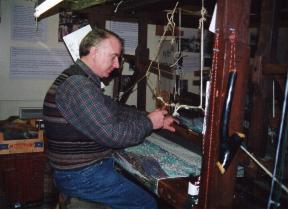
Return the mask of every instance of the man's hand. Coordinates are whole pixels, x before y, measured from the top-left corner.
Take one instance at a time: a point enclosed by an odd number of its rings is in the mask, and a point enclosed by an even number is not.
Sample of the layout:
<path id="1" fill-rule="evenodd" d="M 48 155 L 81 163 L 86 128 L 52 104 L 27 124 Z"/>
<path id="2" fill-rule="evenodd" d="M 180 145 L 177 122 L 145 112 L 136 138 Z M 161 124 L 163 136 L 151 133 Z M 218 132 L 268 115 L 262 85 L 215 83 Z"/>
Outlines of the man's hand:
<path id="1" fill-rule="evenodd" d="M 147 117 L 150 119 L 153 125 L 153 129 L 159 129 L 163 127 L 164 123 L 164 119 L 166 114 L 168 113 L 167 110 L 157 109 L 149 113 Z"/>
<path id="2" fill-rule="evenodd" d="M 176 129 L 172 126 L 174 122 L 178 122 L 177 123 L 179 122 L 173 118 L 173 117 L 169 115 L 169 116 L 167 115 L 168 111 L 164 109 L 157 109 L 147 115 L 149 116 L 148 117 L 151 121 L 153 125 L 153 129 L 159 129 L 161 128 L 174 132 L 175 130 Z"/>
<path id="3" fill-rule="evenodd" d="M 166 117 L 165 115 L 163 129 L 165 129 L 171 131 L 171 132 L 175 132 L 175 127 L 174 129 L 173 124 L 174 122 L 179 123 L 179 122 L 170 115 L 167 115 Z"/>

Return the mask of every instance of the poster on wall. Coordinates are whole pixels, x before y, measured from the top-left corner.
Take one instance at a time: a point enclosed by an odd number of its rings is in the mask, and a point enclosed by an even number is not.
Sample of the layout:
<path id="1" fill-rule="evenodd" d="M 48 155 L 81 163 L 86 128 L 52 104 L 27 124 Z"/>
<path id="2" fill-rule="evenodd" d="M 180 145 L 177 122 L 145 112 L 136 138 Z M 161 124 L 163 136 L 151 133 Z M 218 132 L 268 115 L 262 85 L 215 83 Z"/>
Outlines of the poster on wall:
<path id="1" fill-rule="evenodd" d="M 15 47 L 11 47 L 10 52 L 10 79 L 36 79 L 34 78 L 42 79 L 53 79 L 57 77 L 62 71 L 70 66 L 73 62 L 70 55 L 66 49 L 58 48 L 33 48 Z"/>
<path id="2" fill-rule="evenodd" d="M 183 64 L 182 69 L 183 67 L 184 72 L 195 71 L 200 70 L 201 66 L 199 65 L 201 65 L 200 60 L 201 62 L 201 32 L 199 29 L 193 28 L 182 28 L 183 32 L 183 36 L 181 38 L 181 50 L 183 58 Z M 204 55 L 205 62 L 211 58 L 212 50 L 212 38 L 210 37 L 210 33 L 206 30 L 205 29 L 204 36 L 204 52 L 203 57 Z"/>
<path id="3" fill-rule="evenodd" d="M 67 11 L 60 12 L 59 14 L 59 18 L 58 37 L 58 41 L 60 42 L 64 42 L 63 37 L 87 25 L 88 25 L 88 20 L 79 15 L 74 13 L 71 11 L 65 10 Z"/>
<path id="4" fill-rule="evenodd" d="M 124 41 L 124 53 L 126 54 L 135 55 L 135 51 L 137 47 L 138 43 L 138 23 L 127 22 L 113 21 L 106 21 L 106 29 L 109 30 L 110 30 L 119 35 Z"/>
<path id="5" fill-rule="evenodd" d="M 179 29 L 176 30 L 174 35 L 176 40 L 177 41 L 173 42 L 169 39 L 172 39 L 171 33 L 168 33 L 169 40 L 163 41 L 159 53 L 159 62 L 161 63 L 175 66 L 175 63 L 178 59 L 178 66 L 185 72 L 190 72 L 200 70 L 201 66 L 201 35 L 201 31 L 197 28 L 181 28 L 181 35 L 179 35 Z M 211 57 L 212 51 L 212 34 L 205 29 L 204 36 L 204 55 L 205 64 L 209 65 Z M 160 37 L 163 33 L 165 27 L 157 26 L 156 29 L 156 35 Z"/>
<path id="6" fill-rule="evenodd" d="M 46 42 L 47 36 L 47 23 L 46 19 L 36 22 L 34 16 L 33 17 L 34 7 L 31 6 L 15 5 L 11 8 L 11 40 L 33 42 L 37 41 Z"/>
<path id="7" fill-rule="evenodd" d="M 162 43 L 162 45 L 159 52 L 159 63 L 165 64 L 169 66 L 174 64 L 176 62 L 177 58 L 176 54 L 177 52 L 177 45 L 175 41 L 173 45 L 170 40 L 164 40 Z"/>

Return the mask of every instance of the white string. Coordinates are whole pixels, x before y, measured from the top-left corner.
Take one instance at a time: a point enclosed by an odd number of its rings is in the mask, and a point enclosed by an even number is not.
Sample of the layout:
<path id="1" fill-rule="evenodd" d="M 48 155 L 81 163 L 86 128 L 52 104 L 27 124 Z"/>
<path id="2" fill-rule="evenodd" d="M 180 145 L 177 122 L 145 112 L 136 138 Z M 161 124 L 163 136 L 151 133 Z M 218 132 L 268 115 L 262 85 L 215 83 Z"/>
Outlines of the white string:
<path id="1" fill-rule="evenodd" d="M 179 8 L 179 24 L 178 28 L 179 26 L 178 35 L 178 52 L 182 53 L 181 52 L 182 48 L 181 47 L 181 43 L 182 39 L 181 38 L 182 24 L 182 8 Z"/>
<path id="2" fill-rule="evenodd" d="M 114 11 L 114 13 L 117 13 L 118 7 L 121 6 L 119 5 L 123 3 L 123 0 L 122 0 L 118 2 L 116 7 Z"/>
<path id="3" fill-rule="evenodd" d="M 169 107 L 173 107 L 174 109 L 174 110 L 172 115 L 175 116 L 179 116 L 178 110 L 179 111 L 181 109 L 195 109 L 197 108 L 202 110 L 203 111 L 205 110 L 201 107 L 197 106 L 186 105 L 178 103 L 168 103 L 164 101 L 163 97 L 159 96 L 158 96 L 155 98 L 162 102 L 164 106 Z"/>
<path id="4" fill-rule="evenodd" d="M 201 26 L 201 70 L 200 68 L 201 73 L 200 80 L 201 78 L 200 89 L 200 104 L 197 106 L 193 106 L 176 103 L 170 103 L 170 104 L 164 101 L 163 97 L 159 96 L 156 97 L 156 99 L 162 102 L 164 106 L 170 107 L 174 107 L 173 115 L 175 116 L 179 115 L 178 111 L 181 109 L 200 109 L 204 112 L 203 103 L 203 77 L 204 55 L 204 24 L 206 12 L 206 10 L 204 7 L 204 0 L 202 0 L 202 5 L 201 14 L 202 16 L 199 21 L 199 29 Z M 175 22 L 173 21 L 175 12 L 177 8 L 178 4 L 178 0 L 173 10 L 168 12 L 166 16 L 167 16 L 167 18 L 168 22 L 164 31 L 159 41 L 156 54 L 153 60 L 151 60 L 145 75 L 139 79 L 138 79 L 137 83 L 139 82 L 146 77 L 149 78 L 150 74 L 150 71 L 153 63 L 157 60 L 160 53 L 160 48 L 162 44 L 166 37 L 166 34 L 168 30 L 172 30 L 172 35 L 174 36 L 175 26 Z M 151 86 L 153 86 L 149 83 L 149 79 L 147 79 L 147 83 L 153 94 L 156 95 L 155 92 Z M 178 59 L 172 66 L 174 66 L 178 63 L 180 59 L 184 57 L 185 56 L 180 56 Z M 158 71 L 158 77 L 160 74 L 160 70 L 159 65 L 157 69 Z M 172 45 L 175 41 L 175 37 L 171 41 Z M 127 91 L 127 92 L 133 87 L 131 87 L 125 91 Z M 124 92 L 122 96 L 125 94 Z M 181 33 L 181 31 L 178 32 Z M 181 40 L 180 37 L 179 40 Z"/>
<path id="5" fill-rule="evenodd" d="M 160 53 L 160 48 L 162 44 L 166 37 L 166 34 L 170 27 L 172 27 L 172 31 L 174 31 L 175 24 L 174 21 L 173 22 L 175 12 L 178 6 L 178 3 L 180 2 L 177 1 L 175 6 L 171 13 L 170 11 L 168 16 L 168 14 L 167 13 L 167 18 L 168 22 L 164 31 L 160 39 L 157 47 L 157 51 L 155 56 L 153 60 L 151 60 L 149 65 L 146 71 L 146 74 L 140 78 L 138 79 L 136 83 L 138 83 L 146 77 L 149 78 L 150 72 L 153 62 L 155 62 L 157 60 Z M 122 96 L 124 95 L 134 87 L 129 87 L 122 95 Z"/>
<path id="6" fill-rule="evenodd" d="M 272 200 L 273 196 L 273 192 L 275 192 L 275 190 L 274 186 L 275 182 L 279 184 L 277 177 L 276 176 L 278 172 L 283 173 L 283 169 L 285 169 L 285 165 L 282 160 L 284 160 L 283 155 L 285 156 L 285 152 L 287 149 L 286 143 L 287 135 L 287 120 L 286 122 L 287 116 L 287 112 L 288 92 L 288 74 L 287 72 L 286 79 L 286 83 L 284 95 L 284 99 L 283 101 L 281 118 L 279 127 L 276 153 L 275 154 L 275 160 L 274 164 L 273 175 L 270 190 L 268 205 L 268 209 L 270 209 L 271 204 L 281 204 Z M 284 190 L 283 186 L 281 184 L 281 188 Z M 288 190 L 285 190 L 288 195 Z M 277 167 L 281 165 L 281 168 Z"/>
<path id="7" fill-rule="evenodd" d="M 203 111 L 205 111 L 203 107 L 203 81 L 204 61 L 204 21 L 206 21 L 205 14 L 206 16 L 207 12 L 204 6 L 204 0 L 202 0 L 201 17 L 199 20 L 199 29 L 201 29 L 201 49 L 200 54 L 201 59 L 200 72 L 200 103 L 198 106 L 182 105 L 178 103 L 173 103 L 169 104 L 166 102 L 164 100 L 161 96 L 156 97 L 158 100 L 162 102 L 165 106 L 174 107 L 173 116 L 177 116 L 179 115 L 178 110 L 183 109 L 199 109 Z M 183 56 L 179 58 L 178 59 L 172 66 L 175 66 Z"/>
<path id="8" fill-rule="evenodd" d="M 206 20 L 205 16 L 207 12 L 205 8 L 204 7 L 204 0 L 202 0 L 201 18 L 199 20 L 199 29 L 201 29 L 201 58 L 200 75 L 200 103 L 199 105 L 202 109 L 203 105 L 203 79 L 204 61 L 204 21 L 206 21 Z"/>
<path id="9" fill-rule="evenodd" d="M 178 56 L 180 56 L 180 59 L 178 59 L 177 66 L 177 72 L 179 77 L 178 82 L 178 95 L 180 95 L 181 85 L 181 83 L 183 76 L 182 66 L 178 65 L 178 63 L 181 58 L 181 31 L 182 21 L 181 17 L 182 15 L 182 11 L 180 7 L 179 10 L 179 15 L 178 13 L 179 21 L 179 29 L 178 38 L 179 42 L 178 47 Z M 176 96 L 177 95 L 174 95 L 174 99 Z M 177 76 L 175 80 L 177 81 Z M 173 92 L 176 93 L 176 91 Z M 175 87 L 176 89 L 176 86 Z"/>
<path id="10" fill-rule="evenodd" d="M 272 88 L 272 95 L 273 93 L 272 100 L 272 117 L 275 118 L 275 82 L 273 79 Z"/>
<path id="11" fill-rule="evenodd" d="M 171 64 L 169 67 L 171 68 L 177 65 L 180 59 L 188 56 L 189 55 L 182 55 L 174 62 L 176 63 Z M 180 66 L 179 65 L 179 67 L 180 67 Z"/>

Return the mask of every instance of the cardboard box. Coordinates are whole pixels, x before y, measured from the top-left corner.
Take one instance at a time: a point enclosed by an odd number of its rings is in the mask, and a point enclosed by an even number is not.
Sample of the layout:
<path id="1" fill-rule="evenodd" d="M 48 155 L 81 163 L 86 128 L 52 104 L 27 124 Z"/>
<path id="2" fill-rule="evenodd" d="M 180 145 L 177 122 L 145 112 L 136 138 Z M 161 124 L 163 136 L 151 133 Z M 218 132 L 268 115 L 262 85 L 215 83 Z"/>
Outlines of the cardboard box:
<path id="1" fill-rule="evenodd" d="M 12 154 L 19 153 L 24 153 L 39 152 L 43 152 L 44 150 L 44 143 L 43 130 L 38 130 L 37 138 L 22 139 L 18 139 L 12 140 L 14 139 L 8 140 L 4 140 L 4 135 L 1 131 L 0 134 L 0 155 Z M 29 121 L 30 124 L 31 122 L 35 126 L 34 121 Z"/>

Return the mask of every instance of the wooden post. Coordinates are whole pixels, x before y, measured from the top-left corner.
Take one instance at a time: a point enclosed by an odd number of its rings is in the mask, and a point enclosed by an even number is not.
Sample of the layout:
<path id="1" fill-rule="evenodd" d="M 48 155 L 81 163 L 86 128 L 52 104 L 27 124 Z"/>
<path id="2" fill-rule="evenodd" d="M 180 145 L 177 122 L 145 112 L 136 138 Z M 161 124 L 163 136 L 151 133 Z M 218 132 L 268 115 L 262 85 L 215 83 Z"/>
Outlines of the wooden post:
<path id="1" fill-rule="evenodd" d="M 238 158 L 237 154 L 225 174 L 221 175 L 216 165 L 218 159 L 220 138 L 219 137 L 222 110 L 225 99 L 225 95 L 227 84 L 229 68 L 231 45 L 229 38 L 231 34 L 231 29 L 234 29 L 236 34 L 236 45 L 235 56 L 237 76 L 234 96 L 230 118 L 229 131 L 230 136 L 233 132 L 242 132 L 242 123 L 244 119 L 244 104 L 247 82 L 249 54 L 248 39 L 248 30 L 250 7 L 250 0 L 245 1 L 239 0 L 217 0 L 217 16 L 216 25 L 219 35 L 219 47 L 218 62 L 211 76 L 211 87 L 209 107 L 209 116 L 207 124 L 207 130 L 204 136 L 203 160 L 202 164 L 201 183 L 200 191 L 199 208 L 204 209 L 212 209 L 217 208 L 222 209 L 227 208 L 231 208 L 233 201 L 234 190 Z"/>
<path id="2" fill-rule="evenodd" d="M 143 77 L 146 73 L 146 67 L 145 69 L 146 64 L 149 60 L 149 50 L 147 47 L 147 26 L 146 17 L 145 13 L 141 14 L 140 13 L 138 24 L 139 31 L 138 34 L 138 46 L 136 50 L 136 68 L 139 72 L 138 76 L 139 75 L 138 79 Z M 137 94 L 137 108 L 141 110 L 145 110 L 146 108 L 146 85 L 147 81 L 145 76 L 137 85 L 138 85 Z"/>
<path id="3" fill-rule="evenodd" d="M 279 3 L 278 0 L 263 0 L 261 10 L 261 20 L 258 32 L 259 42 L 258 40 L 257 51 L 254 60 L 252 75 L 252 80 L 253 92 L 252 99 L 251 124 L 249 136 L 249 141 L 248 145 L 250 150 L 258 156 L 264 157 L 266 152 L 266 147 L 268 140 L 268 112 L 272 110 L 272 80 L 270 76 L 264 75 L 265 66 L 269 63 L 276 63 L 276 54 L 277 38 L 278 34 L 276 21 L 279 14 L 277 3 Z"/>

